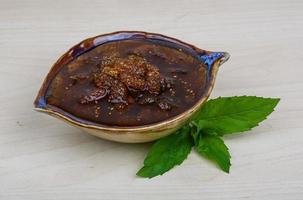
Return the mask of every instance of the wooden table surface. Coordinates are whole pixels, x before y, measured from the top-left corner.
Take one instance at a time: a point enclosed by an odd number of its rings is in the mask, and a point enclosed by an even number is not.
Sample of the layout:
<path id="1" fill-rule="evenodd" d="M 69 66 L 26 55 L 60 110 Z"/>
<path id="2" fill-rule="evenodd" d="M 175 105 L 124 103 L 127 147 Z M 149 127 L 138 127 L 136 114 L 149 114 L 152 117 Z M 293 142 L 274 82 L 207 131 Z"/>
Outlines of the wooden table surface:
<path id="1" fill-rule="evenodd" d="M 0 200 L 19 199 L 41 200 L 46 199 L 66 200 L 107 199 L 173 199 L 194 199 L 221 200 L 256 199 L 293 200 L 303 199 L 303 44 L 303 0 L 261 0 L 163 1 L 132 0 L 125 1 L 111 0 L 79 1 L 0 0 L 0 163 Z M 160 33 L 175 37 L 209 50 L 222 50 L 230 52 L 232 57 L 220 70 L 212 97 L 240 95 L 254 95 L 272 97 L 282 97 L 276 111 L 266 121 L 252 131 L 245 134 L 225 138 L 232 155 L 232 166 L 230 174 L 225 174 L 195 153 L 191 153 L 189 157 L 183 164 L 164 175 L 150 180 L 136 177 L 135 173 L 141 165 L 150 144 L 122 144 L 105 141 L 86 134 L 58 120 L 34 111 L 32 103 L 44 77 L 58 57 L 73 45 L 88 37 L 119 30 L 141 30 Z"/>

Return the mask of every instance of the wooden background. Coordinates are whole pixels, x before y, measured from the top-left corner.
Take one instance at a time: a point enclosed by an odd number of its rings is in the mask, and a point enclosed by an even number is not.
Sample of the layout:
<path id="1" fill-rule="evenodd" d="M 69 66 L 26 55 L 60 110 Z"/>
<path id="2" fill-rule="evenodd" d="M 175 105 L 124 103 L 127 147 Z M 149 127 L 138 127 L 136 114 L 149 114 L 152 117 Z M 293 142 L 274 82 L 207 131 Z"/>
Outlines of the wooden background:
<path id="1" fill-rule="evenodd" d="M 126 1 L 108 0 L 83 1 L 77 0 L 70 1 L 56 0 L 45 1 L 35 0 L 0 0 L 0 168 L 0 200 L 21 199 L 39 200 L 46 199 L 80 200 L 93 199 L 153 199 L 194 199 L 221 200 L 256 199 L 293 200 L 303 199 L 303 57 L 303 0 L 250 0 L 206 1 L 202 0 L 164 1 L 130 0 Z M 229 62 L 223 65 L 219 72 L 217 82 L 212 96 L 254 95 L 272 97 L 281 97 L 281 101 L 276 111 L 266 121 L 249 133 L 225 138 L 232 155 L 232 166 L 230 175 L 224 173 L 193 152 L 184 163 L 163 176 L 149 180 L 136 177 L 135 173 L 141 165 L 150 144 L 121 144 L 105 141 L 86 134 L 58 120 L 34 111 L 32 103 L 45 75 L 57 58 L 73 45 L 88 37 L 119 30 L 141 30 L 160 33 L 175 37 L 196 45 L 204 49 L 229 51 L 232 56 Z"/>

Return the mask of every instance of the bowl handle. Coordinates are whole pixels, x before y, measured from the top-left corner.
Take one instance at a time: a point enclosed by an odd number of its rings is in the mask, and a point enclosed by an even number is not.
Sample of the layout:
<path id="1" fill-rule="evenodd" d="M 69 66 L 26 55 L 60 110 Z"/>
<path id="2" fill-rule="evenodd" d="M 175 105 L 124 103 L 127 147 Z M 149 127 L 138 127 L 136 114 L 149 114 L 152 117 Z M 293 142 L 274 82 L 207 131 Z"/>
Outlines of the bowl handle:
<path id="1" fill-rule="evenodd" d="M 230 58 L 230 54 L 226 52 L 208 52 L 208 53 L 201 56 L 200 57 L 204 63 L 204 64 L 208 66 L 209 70 L 212 67 L 215 62 L 219 62 L 218 65 L 219 66 L 220 66 Z"/>

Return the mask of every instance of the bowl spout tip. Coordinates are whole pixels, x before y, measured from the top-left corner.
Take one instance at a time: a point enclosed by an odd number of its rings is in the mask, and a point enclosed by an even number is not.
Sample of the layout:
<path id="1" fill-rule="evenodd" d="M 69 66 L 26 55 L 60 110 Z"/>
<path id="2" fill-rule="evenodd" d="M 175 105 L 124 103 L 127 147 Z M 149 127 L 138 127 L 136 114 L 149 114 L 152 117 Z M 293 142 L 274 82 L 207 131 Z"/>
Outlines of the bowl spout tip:
<path id="1" fill-rule="evenodd" d="M 38 97 L 37 98 L 34 103 L 35 110 L 36 109 L 42 109 L 46 108 L 46 103 L 44 98 Z"/>
<path id="2" fill-rule="evenodd" d="M 227 61 L 228 59 L 229 61 L 230 55 L 228 52 L 220 52 L 224 55 L 220 58 L 220 64 L 218 65 L 221 65 Z"/>

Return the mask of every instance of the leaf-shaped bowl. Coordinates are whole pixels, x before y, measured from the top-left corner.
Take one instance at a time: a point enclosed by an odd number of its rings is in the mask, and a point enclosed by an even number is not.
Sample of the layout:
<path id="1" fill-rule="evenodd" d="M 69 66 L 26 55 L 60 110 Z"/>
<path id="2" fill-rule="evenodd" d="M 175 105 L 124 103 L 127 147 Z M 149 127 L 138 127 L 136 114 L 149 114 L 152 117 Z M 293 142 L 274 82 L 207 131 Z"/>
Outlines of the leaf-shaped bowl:
<path id="1" fill-rule="evenodd" d="M 56 63 L 52 67 L 45 79 L 34 102 L 35 110 L 45 113 L 60 119 L 93 135 L 101 138 L 114 141 L 128 143 L 140 143 L 152 141 L 160 138 L 172 133 L 184 125 L 203 104 L 208 98 L 213 88 L 218 69 L 221 64 L 228 60 L 229 54 L 225 52 L 214 52 L 203 50 L 179 40 L 159 34 L 135 31 L 122 31 L 101 35 L 86 39 L 73 47 L 60 57 Z M 51 82 L 63 66 L 82 54 L 100 45 L 113 41 L 118 41 L 136 38 L 161 41 L 172 43 L 190 51 L 195 53 L 196 57 L 206 66 L 207 70 L 206 86 L 202 88 L 203 94 L 195 104 L 184 112 L 166 120 L 157 123 L 139 126 L 110 126 L 93 122 L 83 119 L 55 106 L 49 104 L 46 100 L 46 94 Z"/>

